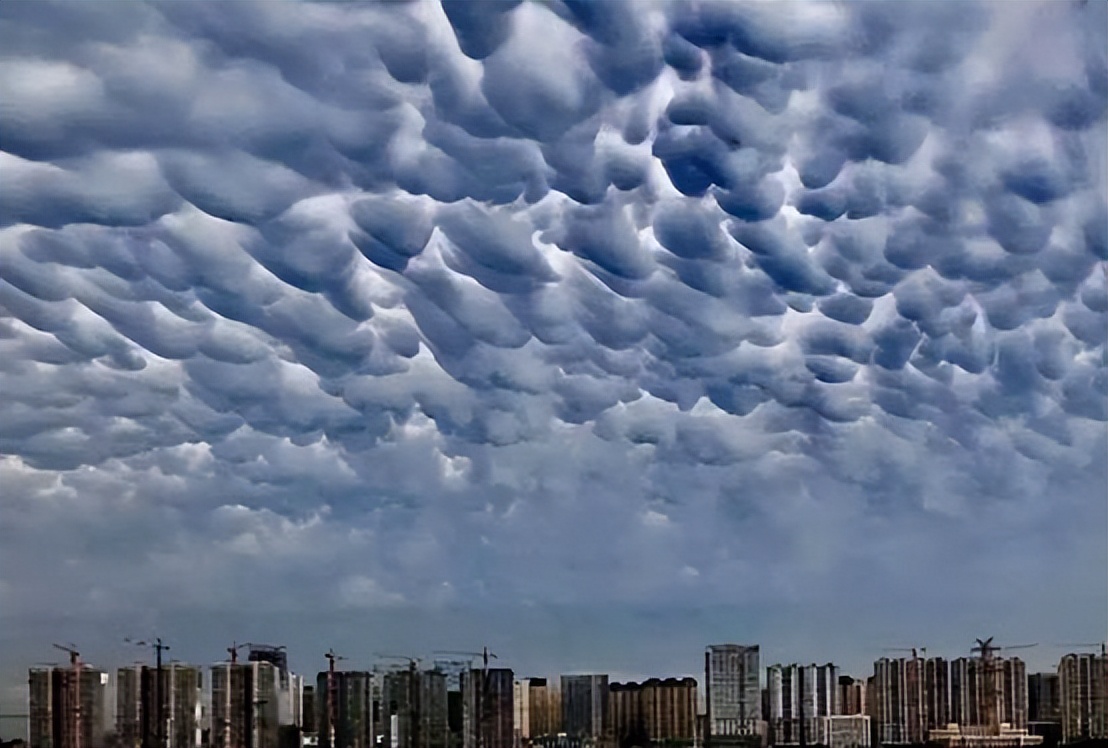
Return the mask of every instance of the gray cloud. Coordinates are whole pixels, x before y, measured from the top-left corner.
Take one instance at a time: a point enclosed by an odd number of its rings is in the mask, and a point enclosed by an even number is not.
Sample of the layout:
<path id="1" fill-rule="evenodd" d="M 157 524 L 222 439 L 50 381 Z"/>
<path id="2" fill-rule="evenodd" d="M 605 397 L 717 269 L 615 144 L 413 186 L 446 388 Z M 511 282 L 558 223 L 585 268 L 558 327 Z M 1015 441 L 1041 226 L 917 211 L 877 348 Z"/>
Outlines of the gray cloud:
<path id="1" fill-rule="evenodd" d="M 751 627 L 767 633 L 796 606 L 834 594 L 842 611 L 879 607 L 886 640 L 925 621 L 936 637 L 957 638 L 931 608 L 885 608 L 909 589 L 967 607 L 966 621 L 988 626 L 1024 617 L 1049 631 L 1064 625 L 1042 610 L 1094 627 L 1105 603 L 1104 491 L 1108 412 L 1108 220 L 1104 163 L 1108 93 L 1102 4 L 907 6 L 564 3 L 455 2 L 373 6 L 176 4 L 119 11 L 111 5 L 0 5 L 0 508 L 0 608 L 11 645 L 30 652 L 42 621 L 64 628 L 75 605 L 102 622 L 149 610 L 149 625 L 168 625 L 179 612 L 298 609 L 463 611 L 500 606 L 612 606 L 628 625 L 652 604 L 750 606 Z M 1074 592 L 1053 609 L 1038 604 L 1050 575 L 1065 575 Z"/>

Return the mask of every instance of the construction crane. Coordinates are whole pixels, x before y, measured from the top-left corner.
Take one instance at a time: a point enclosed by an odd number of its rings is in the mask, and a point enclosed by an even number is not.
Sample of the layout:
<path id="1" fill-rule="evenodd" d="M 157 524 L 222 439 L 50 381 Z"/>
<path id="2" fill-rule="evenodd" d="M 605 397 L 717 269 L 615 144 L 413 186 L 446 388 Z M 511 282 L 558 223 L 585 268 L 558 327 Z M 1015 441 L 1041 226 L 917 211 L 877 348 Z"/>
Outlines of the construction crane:
<path id="1" fill-rule="evenodd" d="M 912 659 L 917 659 L 921 654 L 926 658 L 927 647 L 912 647 L 908 648 L 884 648 L 883 651 L 890 652 L 911 652 Z"/>
<path id="2" fill-rule="evenodd" d="M 470 664 L 473 658 L 482 657 L 482 663 L 481 702 L 480 717 L 477 722 L 477 738 L 476 743 L 479 748 L 485 748 L 487 737 L 489 732 L 488 725 L 491 715 L 491 708 L 489 696 L 489 658 L 497 659 L 497 655 L 492 653 L 486 645 L 480 652 L 449 650 L 435 650 L 434 655 L 458 655 L 470 657 Z"/>
<path id="3" fill-rule="evenodd" d="M 1031 648 L 1038 645 L 1034 643 L 1030 644 L 1001 646 L 993 644 L 994 637 L 989 637 L 985 639 L 977 638 L 975 646 L 971 648 L 971 652 L 978 654 L 983 679 L 985 684 L 985 699 L 986 725 L 991 735 L 999 735 L 1000 699 L 1001 695 L 996 682 L 1000 663 L 994 656 L 997 652 Z"/>
<path id="4" fill-rule="evenodd" d="M 72 699 L 72 717 L 74 748 L 81 748 L 81 732 L 82 728 L 81 709 L 81 664 L 80 654 L 74 644 L 62 645 L 54 643 L 52 647 L 69 653 L 73 682 L 71 693 Z"/>
<path id="5" fill-rule="evenodd" d="M 240 644 L 233 641 L 232 645 L 226 649 L 230 657 L 230 664 L 237 664 L 238 653 L 241 649 L 254 646 L 249 642 L 242 643 Z"/>
<path id="6" fill-rule="evenodd" d="M 327 711 L 329 723 L 328 738 L 329 742 L 327 748 L 335 748 L 336 730 L 336 718 L 337 686 L 335 678 L 335 662 L 346 658 L 335 653 L 332 647 L 323 655 L 328 661 L 327 692 Z"/>
<path id="7" fill-rule="evenodd" d="M 170 646 L 164 643 L 160 637 L 156 637 L 151 640 L 139 640 L 129 637 L 125 637 L 123 642 L 154 650 L 156 659 L 155 688 L 156 732 L 157 748 L 165 748 L 165 718 L 161 692 L 162 682 L 162 653 L 169 650 Z"/>
<path id="8" fill-rule="evenodd" d="M 1099 642 L 1095 643 L 1061 643 L 1054 646 L 1061 647 L 1084 649 L 1092 649 L 1099 648 L 1101 656 L 1105 656 L 1108 649 L 1108 643 L 1104 642 Z"/>

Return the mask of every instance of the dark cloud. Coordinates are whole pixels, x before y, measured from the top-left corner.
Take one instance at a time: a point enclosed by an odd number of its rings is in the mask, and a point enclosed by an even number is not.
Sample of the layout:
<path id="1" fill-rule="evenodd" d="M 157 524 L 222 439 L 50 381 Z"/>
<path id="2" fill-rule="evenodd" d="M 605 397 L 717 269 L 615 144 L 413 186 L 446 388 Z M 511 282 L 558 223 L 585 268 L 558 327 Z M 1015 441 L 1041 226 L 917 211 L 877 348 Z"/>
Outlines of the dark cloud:
<path id="1" fill-rule="evenodd" d="M 913 608 L 886 609 L 907 588 L 933 610 L 957 608 L 973 619 L 1035 621 L 1046 630 L 1096 621 L 1104 595 L 1073 601 L 1047 583 L 1063 569 L 1080 589 L 1105 590 L 1103 540 L 1108 373 L 1108 218 L 1104 169 L 1108 96 L 1103 4 L 821 4 L 448 1 L 381 5 L 175 4 L 120 11 L 115 6 L 0 3 L 0 508 L 1 646 L 31 652 L 42 625 L 73 626 L 62 610 L 81 609 L 85 625 L 134 614 L 150 625 L 248 605 L 283 621 L 290 610 L 489 610 L 527 605 L 634 609 L 663 598 L 683 607 L 749 605 L 768 633 L 797 604 L 879 610 L 893 631 L 924 621 L 933 633 L 954 625 Z M 290 645 L 320 638 L 306 623 L 288 631 Z M 381 635 L 404 640 L 407 623 Z"/>

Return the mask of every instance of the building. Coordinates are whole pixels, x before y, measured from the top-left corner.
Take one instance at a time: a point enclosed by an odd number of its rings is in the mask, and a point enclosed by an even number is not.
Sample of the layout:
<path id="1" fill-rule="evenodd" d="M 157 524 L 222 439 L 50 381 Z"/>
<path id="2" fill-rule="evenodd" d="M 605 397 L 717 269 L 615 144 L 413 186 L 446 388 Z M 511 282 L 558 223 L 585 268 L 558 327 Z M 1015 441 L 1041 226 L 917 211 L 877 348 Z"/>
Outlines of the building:
<path id="1" fill-rule="evenodd" d="M 301 721 L 302 732 L 307 735 L 315 735 L 317 732 L 317 707 L 315 686 L 309 685 L 304 685 L 302 695 L 302 723 Z"/>
<path id="2" fill-rule="evenodd" d="M 962 658 L 952 661 L 950 669 L 950 722 L 963 727 L 985 728 L 993 734 L 998 736 L 1001 724 L 1007 724 L 1009 730 L 1019 731 L 1027 727 L 1028 698 L 1026 668 L 1019 658 L 990 657 Z"/>
<path id="3" fill-rule="evenodd" d="M 376 741 L 371 696 L 372 674 L 365 671 L 324 671 L 317 674 L 315 692 L 315 718 L 319 748 L 372 748 Z"/>
<path id="4" fill-rule="evenodd" d="M 760 690 L 759 647 L 730 644 L 708 646 L 705 653 L 705 670 L 707 725 L 706 741 L 714 743 L 728 742 L 728 738 L 751 737 L 759 733 L 762 716 Z"/>
<path id="5" fill-rule="evenodd" d="M 514 725 L 517 738 L 517 745 L 526 745 L 534 738 L 555 733 L 551 716 L 551 692 L 546 678 L 525 678 L 514 683 Z"/>
<path id="6" fill-rule="evenodd" d="M 834 715 L 815 718 L 814 723 L 814 733 L 808 743 L 835 748 L 868 748 L 871 744 L 871 729 L 870 718 L 865 715 Z"/>
<path id="7" fill-rule="evenodd" d="M 103 748 L 105 733 L 105 700 L 109 675 L 92 667 L 81 667 L 79 673 L 71 668 L 32 668 L 29 672 L 29 726 L 30 748 Z"/>
<path id="8" fill-rule="evenodd" d="M 947 726 L 930 730 L 928 745 L 938 748 L 1016 748 L 1022 746 L 1041 746 L 1044 738 L 1029 733 L 1027 729 L 1015 728 L 1003 722 L 994 728 L 982 726 L 962 726 L 952 723 Z"/>
<path id="9" fill-rule="evenodd" d="M 277 748 L 279 731 L 282 694 L 280 671 L 272 663 L 255 661 L 243 663 L 224 662 L 212 666 L 210 670 L 211 686 L 211 698 L 210 745 L 214 748 Z"/>
<path id="10" fill-rule="evenodd" d="M 839 715 L 849 716 L 854 715 L 865 715 L 867 711 L 867 705 L 866 701 L 867 691 L 865 682 L 846 675 L 840 675 L 838 681 L 838 691 Z"/>
<path id="11" fill-rule="evenodd" d="M 289 674 L 286 648 L 282 646 L 275 646 L 251 643 L 248 656 L 248 662 L 266 662 L 272 664 L 279 672 L 282 684 L 286 684 Z"/>
<path id="12" fill-rule="evenodd" d="M 874 675 L 866 684 L 866 705 L 873 729 L 873 741 L 883 744 L 921 743 L 927 740 L 929 730 L 945 727 L 950 721 L 950 698 L 949 694 L 950 666 L 944 658 L 882 658 L 874 663 Z"/>
<path id="13" fill-rule="evenodd" d="M 448 742 L 447 679 L 443 672 L 435 670 L 421 672 L 413 670 L 392 671 L 385 674 L 382 680 L 382 698 L 381 731 L 384 737 L 383 743 L 391 748 L 447 748 Z"/>
<path id="14" fill-rule="evenodd" d="M 767 686 L 770 713 L 766 715 L 771 742 L 777 745 L 801 744 L 802 729 L 807 742 L 815 742 L 818 718 L 831 717 L 840 711 L 838 683 L 838 670 L 833 664 L 800 666 L 795 664 L 787 666 L 775 665 L 767 668 Z"/>
<path id="15" fill-rule="evenodd" d="M 1106 713 L 1108 697 L 1108 660 L 1102 648 L 1101 654 L 1069 654 L 1063 657 L 1058 666 L 1059 689 L 1063 742 L 1070 742 L 1085 739 L 1108 739 L 1108 717 Z"/>
<path id="16" fill-rule="evenodd" d="M 1059 686 L 1059 677 L 1057 673 L 1040 673 L 1028 675 L 1028 722 L 1061 722 L 1061 706 Z"/>
<path id="17" fill-rule="evenodd" d="M 172 662 L 162 667 L 159 680 L 157 669 L 141 664 L 117 670 L 116 689 L 116 736 L 121 745 L 127 748 L 140 748 L 161 745 L 171 748 L 198 748 L 201 742 L 201 727 L 203 676 L 200 668 Z M 160 713 L 162 722 L 160 730 L 158 724 Z"/>
<path id="18" fill-rule="evenodd" d="M 677 746 L 692 745 L 696 740 L 697 714 L 697 684 L 694 678 L 670 678 L 665 680 L 650 679 L 641 683 L 612 683 L 609 688 L 609 705 L 614 739 L 617 745 L 625 748 L 668 745 Z"/>
<path id="19" fill-rule="evenodd" d="M 463 748 L 513 748 L 514 738 L 514 674 L 510 668 L 492 668 L 487 670 L 473 669 L 463 672 L 461 679 Z"/>
<path id="20" fill-rule="evenodd" d="M 600 741 L 610 734 L 610 724 L 608 702 L 608 675 L 599 674 L 591 675 L 562 675 L 561 680 L 562 710 L 563 729 L 567 735 L 584 738 Z"/>

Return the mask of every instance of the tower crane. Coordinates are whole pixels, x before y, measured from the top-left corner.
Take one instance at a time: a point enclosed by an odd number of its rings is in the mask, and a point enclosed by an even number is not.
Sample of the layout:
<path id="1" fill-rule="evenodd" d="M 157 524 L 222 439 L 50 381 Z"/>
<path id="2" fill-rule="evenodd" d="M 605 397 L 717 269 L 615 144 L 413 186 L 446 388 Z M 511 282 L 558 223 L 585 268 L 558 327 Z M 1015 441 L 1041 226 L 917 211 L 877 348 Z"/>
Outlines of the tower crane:
<path id="1" fill-rule="evenodd" d="M 230 664 L 236 664 L 239 650 L 253 646 L 253 644 L 249 642 L 239 643 L 233 641 L 232 645 L 226 649 L 230 657 Z"/>
<path id="2" fill-rule="evenodd" d="M 1001 696 L 997 687 L 998 660 L 993 656 L 999 652 L 1036 647 L 1038 643 L 1018 645 L 1001 646 L 993 644 L 994 636 L 983 639 L 979 638 L 975 639 L 976 645 L 971 648 L 971 652 L 978 654 L 980 665 L 985 686 L 985 700 L 986 724 L 991 735 L 999 735 L 1000 700 Z"/>
<path id="3" fill-rule="evenodd" d="M 328 736 L 329 742 L 327 748 L 335 748 L 336 728 L 336 718 L 337 686 L 335 678 L 335 662 L 346 658 L 335 653 L 332 647 L 323 655 L 328 661 L 327 692 Z"/>
<path id="4" fill-rule="evenodd" d="M 1084 649 L 1092 649 L 1099 648 L 1101 656 L 1104 656 L 1108 650 L 1108 643 L 1104 642 L 1099 642 L 1095 643 L 1061 643 L 1054 646 Z"/>
<path id="5" fill-rule="evenodd" d="M 81 748 L 81 732 L 82 728 L 81 701 L 81 668 L 82 664 L 79 652 L 73 644 L 63 645 L 54 643 L 52 647 L 69 653 L 73 682 L 72 691 L 72 717 L 74 748 Z"/>
<path id="6" fill-rule="evenodd" d="M 156 663 L 155 688 L 156 732 L 157 748 L 165 748 L 165 718 L 161 692 L 162 684 L 162 653 L 169 650 L 170 646 L 164 643 L 160 637 L 156 637 L 150 640 L 137 640 L 130 637 L 125 637 L 123 642 L 138 646 L 155 650 Z"/>
<path id="7" fill-rule="evenodd" d="M 485 748 L 488 731 L 488 724 L 491 714 L 491 708 L 489 696 L 489 658 L 498 659 L 497 655 L 484 646 L 480 652 L 449 650 L 435 650 L 435 654 L 468 656 L 472 664 L 472 658 L 482 657 L 481 703 L 480 716 L 477 722 L 477 748 Z"/>
<path id="8" fill-rule="evenodd" d="M 921 655 L 926 657 L 927 647 L 916 647 L 904 648 L 884 648 L 883 651 L 890 652 L 910 652 L 912 656 L 912 659 L 916 659 Z"/>

